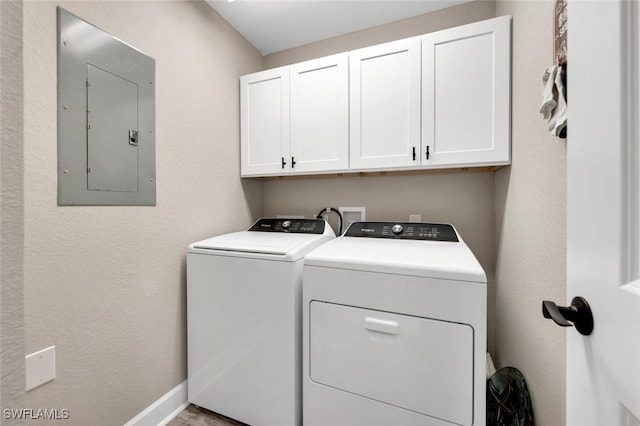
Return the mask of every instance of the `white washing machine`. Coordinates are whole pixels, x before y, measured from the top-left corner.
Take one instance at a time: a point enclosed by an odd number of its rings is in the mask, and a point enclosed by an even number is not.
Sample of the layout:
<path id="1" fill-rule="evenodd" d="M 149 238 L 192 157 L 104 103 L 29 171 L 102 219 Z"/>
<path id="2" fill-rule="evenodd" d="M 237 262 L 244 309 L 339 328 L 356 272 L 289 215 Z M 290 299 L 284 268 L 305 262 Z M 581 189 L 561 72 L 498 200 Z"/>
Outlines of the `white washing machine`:
<path id="1" fill-rule="evenodd" d="M 253 426 L 299 426 L 301 422 L 301 368 L 302 313 L 301 309 L 303 258 L 307 253 L 336 236 L 324 220 L 262 218 L 248 230 L 219 236 L 191 244 L 187 254 L 188 394 L 189 402 Z"/>
<path id="2" fill-rule="evenodd" d="M 418 426 L 485 425 L 486 339 L 486 276 L 478 261 L 450 224 L 356 222 L 342 235 L 306 255 L 303 278 L 303 409 L 305 426 Z"/>

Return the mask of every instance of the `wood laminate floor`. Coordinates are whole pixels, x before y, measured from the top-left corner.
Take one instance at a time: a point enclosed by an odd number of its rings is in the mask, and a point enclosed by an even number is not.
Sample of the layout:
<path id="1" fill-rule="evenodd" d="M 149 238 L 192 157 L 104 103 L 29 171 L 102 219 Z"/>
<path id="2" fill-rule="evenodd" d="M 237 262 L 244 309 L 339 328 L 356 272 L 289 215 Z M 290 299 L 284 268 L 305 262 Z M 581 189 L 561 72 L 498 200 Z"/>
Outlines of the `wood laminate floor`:
<path id="1" fill-rule="evenodd" d="M 169 422 L 167 426 L 247 426 L 244 424 L 193 405 L 191 405 L 182 412 L 170 422 Z"/>

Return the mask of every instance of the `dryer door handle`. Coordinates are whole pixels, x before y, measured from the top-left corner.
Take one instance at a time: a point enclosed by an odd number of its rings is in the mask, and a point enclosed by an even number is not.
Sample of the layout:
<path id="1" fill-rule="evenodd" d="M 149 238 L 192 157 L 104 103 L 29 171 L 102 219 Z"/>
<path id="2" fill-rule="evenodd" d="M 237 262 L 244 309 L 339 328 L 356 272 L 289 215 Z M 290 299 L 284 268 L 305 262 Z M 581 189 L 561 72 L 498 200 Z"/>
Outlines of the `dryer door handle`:
<path id="1" fill-rule="evenodd" d="M 389 320 L 376 318 L 372 317 L 366 317 L 364 323 L 364 328 L 370 331 L 383 333 L 388 334 L 396 335 L 400 333 L 400 328 L 398 322 Z"/>

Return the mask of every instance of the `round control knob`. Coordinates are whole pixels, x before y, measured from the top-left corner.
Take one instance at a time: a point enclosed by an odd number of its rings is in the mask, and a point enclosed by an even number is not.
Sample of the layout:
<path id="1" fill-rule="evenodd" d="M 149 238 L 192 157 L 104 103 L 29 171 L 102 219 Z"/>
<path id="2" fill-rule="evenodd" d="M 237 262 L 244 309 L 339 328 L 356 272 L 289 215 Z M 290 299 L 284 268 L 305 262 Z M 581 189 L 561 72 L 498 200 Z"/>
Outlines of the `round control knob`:
<path id="1" fill-rule="evenodd" d="M 285 229 L 289 228 L 291 224 L 291 221 L 287 221 L 289 220 L 282 222 L 282 227 Z"/>
<path id="2" fill-rule="evenodd" d="M 398 224 L 394 224 L 391 229 L 393 233 L 397 235 L 402 233 L 403 232 L 403 228 L 402 225 Z"/>

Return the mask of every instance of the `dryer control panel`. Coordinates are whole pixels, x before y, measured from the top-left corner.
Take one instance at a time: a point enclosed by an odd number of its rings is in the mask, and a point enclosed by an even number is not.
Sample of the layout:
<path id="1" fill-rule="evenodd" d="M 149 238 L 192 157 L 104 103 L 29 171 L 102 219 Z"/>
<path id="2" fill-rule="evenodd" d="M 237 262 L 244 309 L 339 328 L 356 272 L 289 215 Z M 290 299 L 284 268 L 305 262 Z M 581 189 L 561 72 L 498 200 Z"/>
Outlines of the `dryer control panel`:
<path id="1" fill-rule="evenodd" d="M 321 219 L 299 219 L 277 218 L 261 218 L 253 224 L 249 231 L 268 232 L 296 233 L 313 234 L 323 234 L 325 229 L 325 221 Z"/>
<path id="2" fill-rule="evenodd" d="M 420 240 L 454 242 L 458 242 L 459 240 L 455 231 L 451 225 L 447 224 L 417 223 L 415 222 L 354 222 L 345 233 L 344 236 L 351 237 L 385 238 L 398 239 Z"/>

